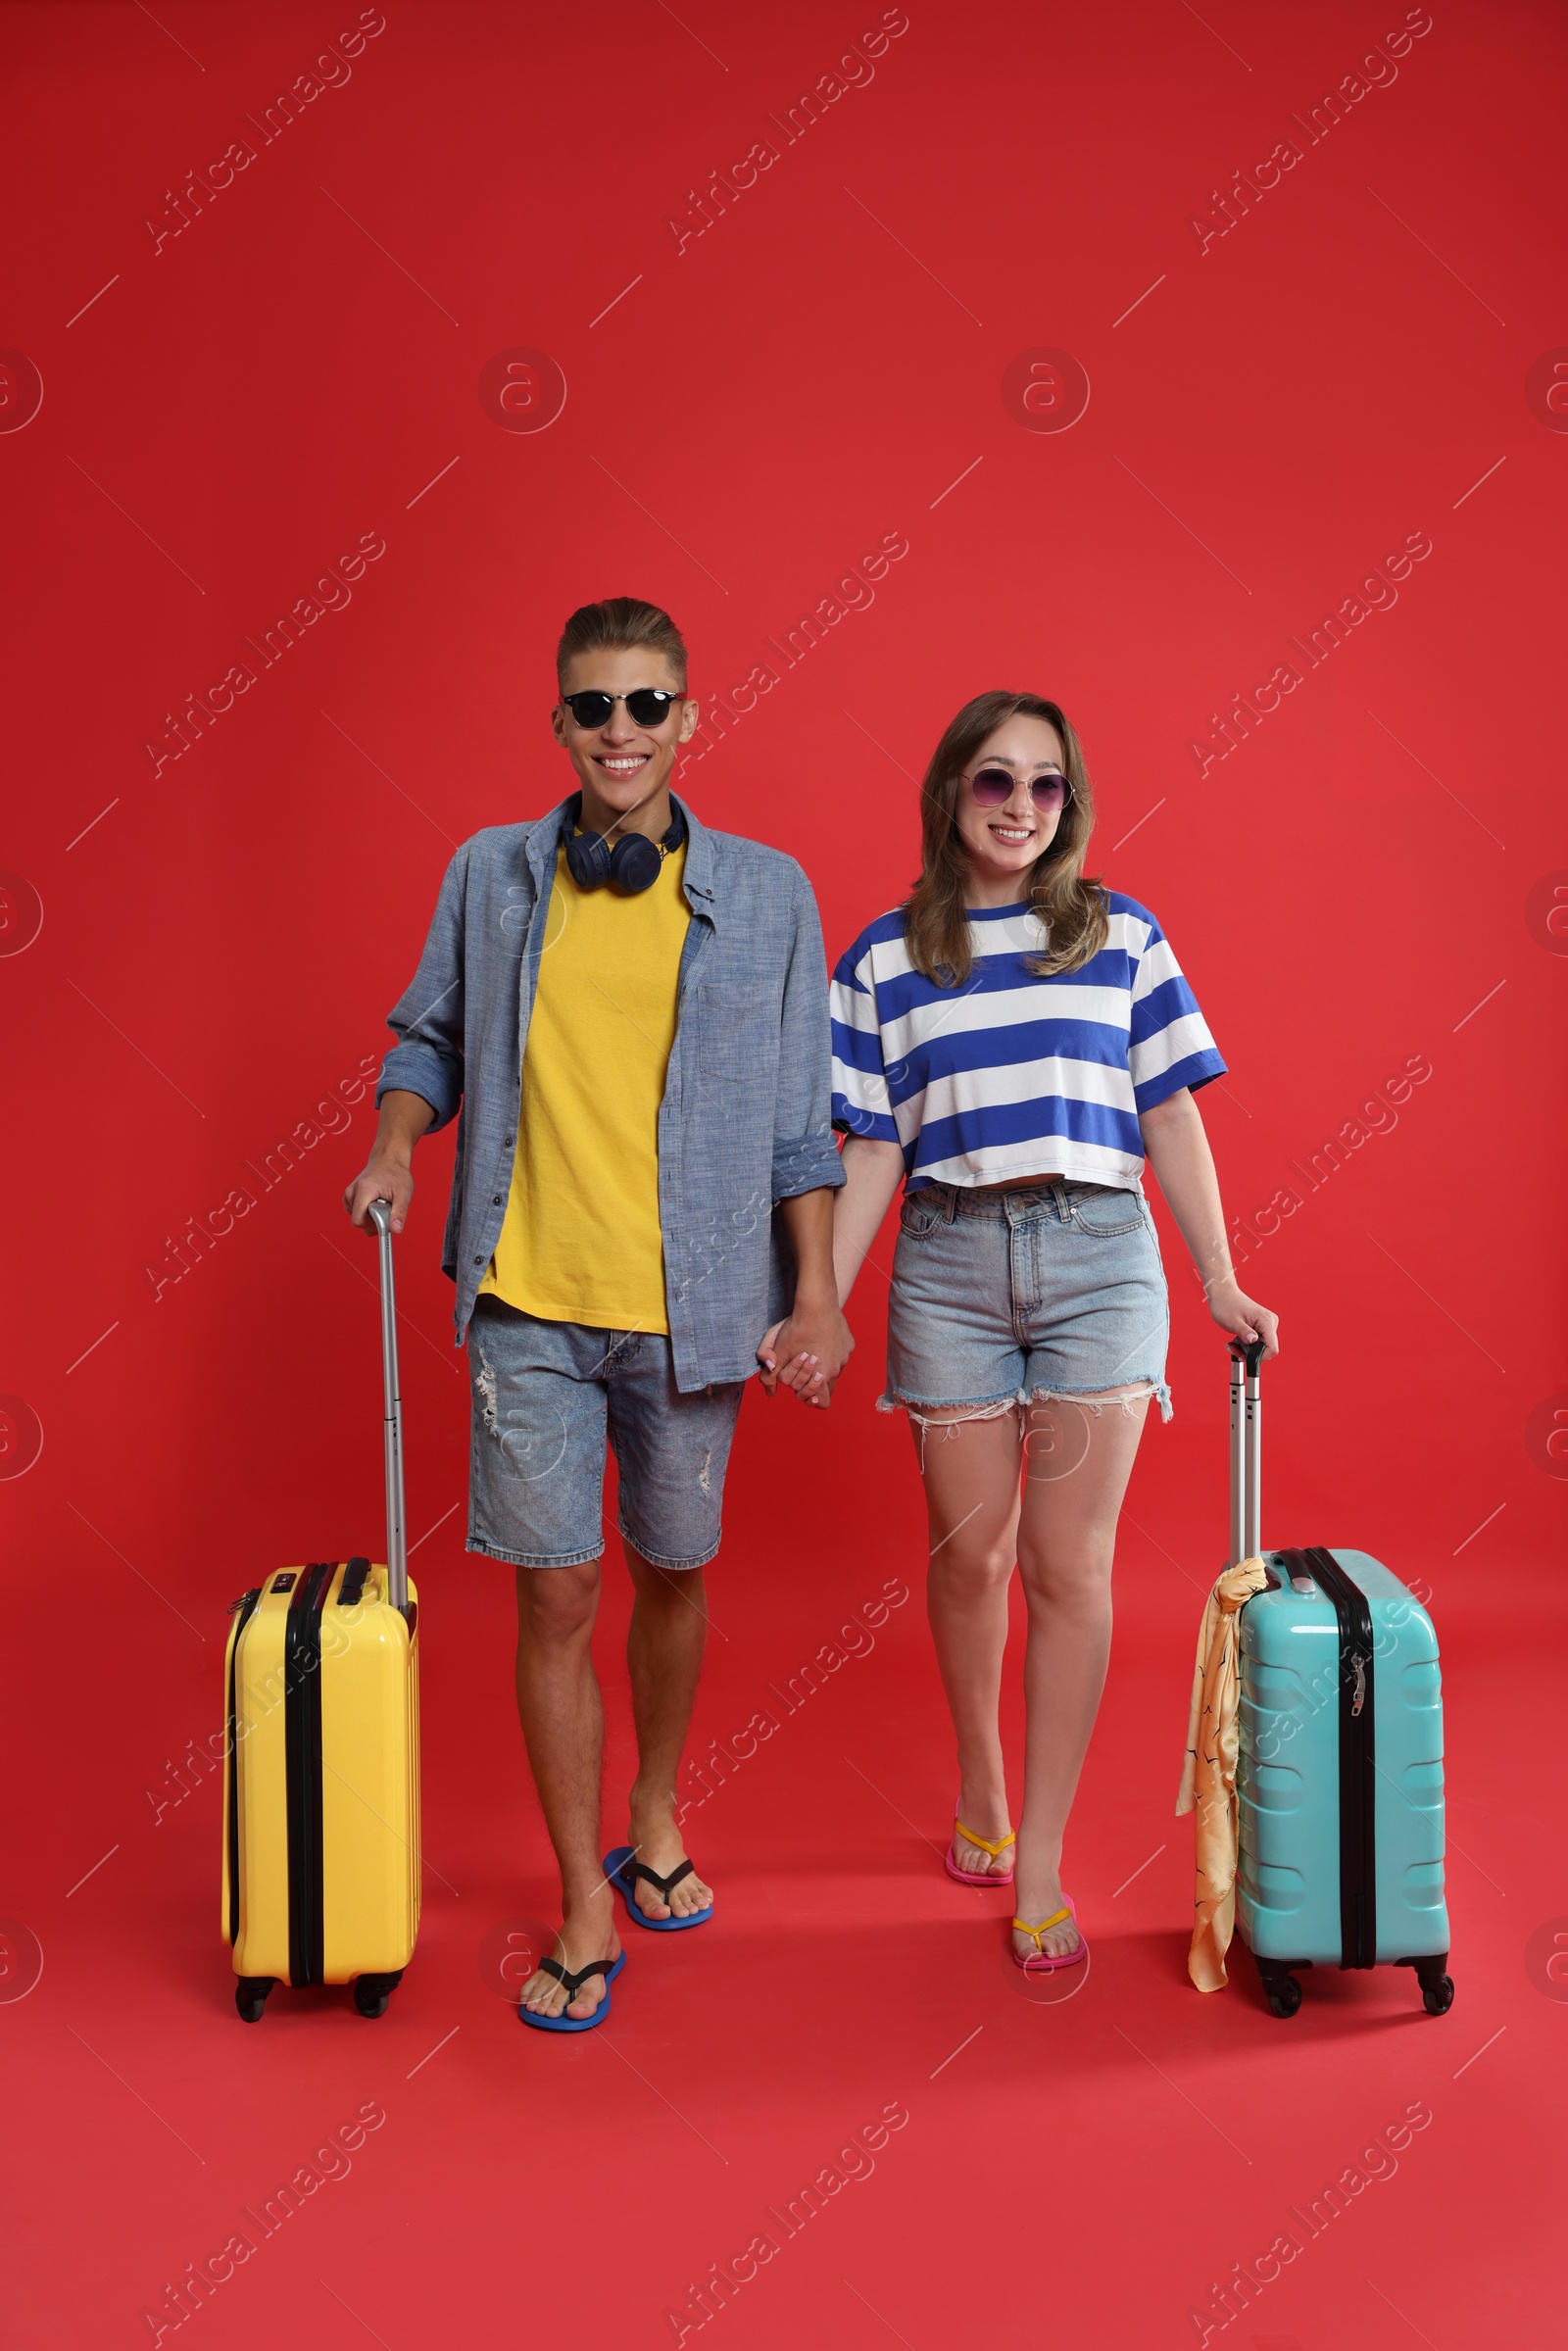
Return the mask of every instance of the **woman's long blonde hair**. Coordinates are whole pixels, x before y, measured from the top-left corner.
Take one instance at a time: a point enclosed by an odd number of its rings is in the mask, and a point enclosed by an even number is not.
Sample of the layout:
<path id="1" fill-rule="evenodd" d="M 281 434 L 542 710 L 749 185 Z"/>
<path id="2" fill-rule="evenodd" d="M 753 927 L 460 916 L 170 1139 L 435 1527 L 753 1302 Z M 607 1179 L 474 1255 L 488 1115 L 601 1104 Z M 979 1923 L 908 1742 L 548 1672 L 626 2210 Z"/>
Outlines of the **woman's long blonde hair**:
<path id="1" fill-rule="evenodd" d="M 1109 913 L 1102 882 L 1082 870 L 1094 819 L 1093 794 L 1078 737 L 1059 706 L 1037 695 L 997 690 L 975 697 L 952 719 L 934 753 L 921 787 L 922 870 L 904 908 L 906 941 L 912 965 L 938 987 L 961 985 L 969 975 L 973 955 L 964 900 L 970 862 L 955 818 L 963 771 L 988 738 L 1013 714 L 1033 715 L 1053 725 L 1061 740 L 1070 793 L 1053 838 L 1028 876 L 1028 897 L 1047 934 L 1041 953 L 1027 960 L 1029 969 L 1043 976 L 1077 970 L 1104 945 Z"/>

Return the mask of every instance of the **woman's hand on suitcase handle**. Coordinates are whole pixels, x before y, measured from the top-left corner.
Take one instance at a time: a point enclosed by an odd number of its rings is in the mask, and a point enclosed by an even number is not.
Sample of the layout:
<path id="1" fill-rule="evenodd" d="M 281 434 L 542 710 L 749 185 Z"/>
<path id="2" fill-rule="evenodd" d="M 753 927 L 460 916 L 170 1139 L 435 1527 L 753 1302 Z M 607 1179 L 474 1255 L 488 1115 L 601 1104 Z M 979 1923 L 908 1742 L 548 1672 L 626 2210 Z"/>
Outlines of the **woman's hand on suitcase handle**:
<path id="1" fill-rule="evenodd" d="M 1278 1354 L 1277 1316 L 1241 1292 L 1231 1267 L 1226 1222 L 1212 1157 L 1199 1107 L 1190 1089 L 1183 1087 L 1139 1116 L 1147 1155 L 1201 1280 L 1213 1320 L 1233 1338 L 1262 1342 L 1266 1357 Z"/>
<path id="2" fill-rule="evenodd" d="M 1241 1290 L 1233 1274 L 1226 1274 L 1208 1285 L 1206 1293 L 1211 1315 L 1220 1328 L 1232 1337 L 1242 1341 L 1261 1340 L 1266 1360 L 1280 1352 L 1277 1335 L 1278 1316 L 1250 1298 Z"/>

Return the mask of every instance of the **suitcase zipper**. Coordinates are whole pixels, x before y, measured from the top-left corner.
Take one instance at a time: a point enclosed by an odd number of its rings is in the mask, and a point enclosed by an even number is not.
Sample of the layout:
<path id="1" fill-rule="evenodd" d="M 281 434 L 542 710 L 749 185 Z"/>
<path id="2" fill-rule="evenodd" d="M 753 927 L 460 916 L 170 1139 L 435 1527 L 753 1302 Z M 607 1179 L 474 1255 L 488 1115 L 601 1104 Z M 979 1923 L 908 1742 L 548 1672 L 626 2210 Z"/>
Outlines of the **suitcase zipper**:
<path id="1" fill-rule="evenodd" d="M 227 1796 L 225 1831 L 228 1864 L 229 1912 L 227 1940 L 232 1947 L 237 1941 L 239 1931 L 240 1887 L 238 1808 L 238 1737 L 236 1690 L 240 1641 L 261 1595 L 259 1587 L 244 1593 L 231 1604 L 227 1613 L 238 1618 L 230 1650 L 226 1696 Z"/>
<path id="2" fill-rule="evenodd" d="M 284 1704 L 289 1918 L 289 1979 L 292 1985 L 322 1982 L 324 1969 L 321 1783 L 320 1612 L 336 1564 L 312 1563 L 296 1585 L 289 1605 L 284 1643 Z"/>
<path id="3" fill-rule="evenodd" d="M 1376 1964 L 1375 1698 L 1371 1611 L 1365 1594 L 1327 1548 L 1312 1546 L 1303 1553 L 1316 1582 L 1335 1607 L 1339 1630 L 1340 1663 L 1340 1843 L 1342 1968 L 1370 1968 Z"/>

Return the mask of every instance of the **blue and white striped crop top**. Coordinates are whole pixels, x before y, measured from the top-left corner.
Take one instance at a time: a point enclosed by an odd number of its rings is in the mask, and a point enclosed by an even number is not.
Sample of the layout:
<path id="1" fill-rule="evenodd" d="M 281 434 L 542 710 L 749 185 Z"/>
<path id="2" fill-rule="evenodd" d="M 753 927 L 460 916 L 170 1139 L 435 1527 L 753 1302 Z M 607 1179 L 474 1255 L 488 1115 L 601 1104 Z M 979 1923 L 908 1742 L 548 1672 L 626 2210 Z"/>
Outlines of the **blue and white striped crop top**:
<path id="1" fill-rule="evenodd" d="M 971 1188 L 1043 1173 L 1129 1188 L 1140 1182 L 1145 1161 L 1137 1116 L 1184 1087 L 1196 1089 L 1226 1071 L 1190 988 L 1152 913 L 1122 894 L 1109 892 L 1107 943 L 1072 973 L 1039 976 L 1026 966 L 1047 936 L 1028 904 L 968 911 L 974 964 L 961 987 L 940 988 L 912 969 L 899 908 L 872 922 L 841 958 L 832 981 L 833 1122 L 841 1131 L 901 1144 L 910 1191 L 934 1181 Z"/>

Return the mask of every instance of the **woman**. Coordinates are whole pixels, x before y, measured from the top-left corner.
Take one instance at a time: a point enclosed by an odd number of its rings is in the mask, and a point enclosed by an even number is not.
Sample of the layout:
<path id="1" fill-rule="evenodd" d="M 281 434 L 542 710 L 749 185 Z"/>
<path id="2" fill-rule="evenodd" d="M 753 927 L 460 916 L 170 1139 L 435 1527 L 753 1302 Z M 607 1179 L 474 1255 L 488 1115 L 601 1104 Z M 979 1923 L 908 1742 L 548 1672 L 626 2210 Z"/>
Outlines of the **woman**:
<path id="1" fill-rule="evenodd" d="M 1034 695 L 991 691 L 965 705 L 941 738 L 922 786 L 923 870 L 906 905 L 872 923 L 843 957 L 833 981 L 834 1104 L 848 1183 L 836 1196 L 835 1269 L 843 1302 L 902 1177 L 906 1185 L 890 1291 L 888 1385 L 880 1408 L 906 1412 L 925 1485 L 930 1528 L 929 1616 L 956 1737 L 960 1788 L 948 1870 L 963 1884 L 1014 1886 L 1013 1957 L 1031 1973 L 1075 1965 L 1088 1949 L 1059 1878 L 1063 1835 L 1107 1668 L 1114 1530 L 1151 1398 L 1168 1420 L 1166 1285 L 1141 1179 L 1148 1158 L 1225 1333 L 1275 1347 L 1276 1316 L 1243 1294 L 1231 1270 L 1219 1188 L 1194 1091 L 1225 1069 L 1158 922 L 1140 905 L 1082 876 L 1094 807 L 1079 742 L 1059 707 Z M 1026 1782 L 1016 1839 L 1009 1825 L 997 1711 L 1014 1561 L 1028 1601 Z"/>

